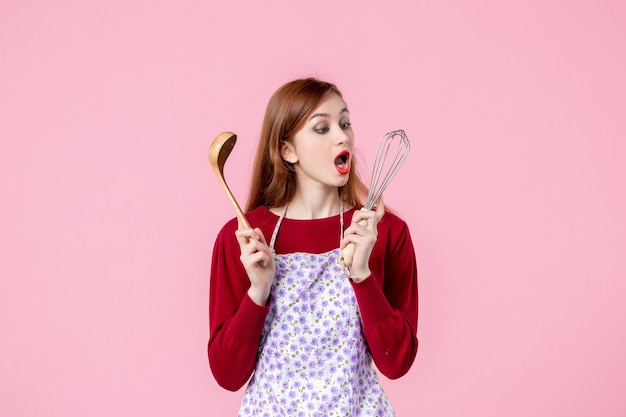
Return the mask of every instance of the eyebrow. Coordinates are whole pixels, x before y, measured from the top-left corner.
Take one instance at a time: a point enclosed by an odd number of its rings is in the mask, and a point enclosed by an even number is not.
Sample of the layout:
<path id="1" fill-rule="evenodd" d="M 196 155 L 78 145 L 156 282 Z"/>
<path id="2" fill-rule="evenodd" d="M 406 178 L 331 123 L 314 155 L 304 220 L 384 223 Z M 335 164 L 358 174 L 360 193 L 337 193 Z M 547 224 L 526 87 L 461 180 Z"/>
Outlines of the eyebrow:
<path id="1" fill-rule="evenodd" d="M 317 117 L 330 117 L 330 114 L 326 113 L 315 113 L 309 118 L 309 122 L 310 121 Z M 340 112 L 340 116 L 341 115 L 345 113 L 349 113 L 348 109 L 347 108 L 343 108 Z"/>

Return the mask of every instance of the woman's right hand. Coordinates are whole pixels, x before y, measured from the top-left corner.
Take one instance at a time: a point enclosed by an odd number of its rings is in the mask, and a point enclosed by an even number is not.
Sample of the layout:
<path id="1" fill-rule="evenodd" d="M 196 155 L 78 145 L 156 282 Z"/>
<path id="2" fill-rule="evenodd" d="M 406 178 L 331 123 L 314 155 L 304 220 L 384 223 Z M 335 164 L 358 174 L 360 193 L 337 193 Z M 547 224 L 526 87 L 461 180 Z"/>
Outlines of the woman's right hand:
<path id="1" fill-rule="evenodd" d="M 250 297 L 256 304 L 264 306 L 267 304 L 276 270 L 275 262 L 273 254 L 266 241 L 262 232 L 259 228 L 241 228 L 241 224 L 240 227 L 235 233 L 238 242 L 240 246 L 241 254 L 240 259 L 247 273 L 251 283 L 248 293 Z"/>

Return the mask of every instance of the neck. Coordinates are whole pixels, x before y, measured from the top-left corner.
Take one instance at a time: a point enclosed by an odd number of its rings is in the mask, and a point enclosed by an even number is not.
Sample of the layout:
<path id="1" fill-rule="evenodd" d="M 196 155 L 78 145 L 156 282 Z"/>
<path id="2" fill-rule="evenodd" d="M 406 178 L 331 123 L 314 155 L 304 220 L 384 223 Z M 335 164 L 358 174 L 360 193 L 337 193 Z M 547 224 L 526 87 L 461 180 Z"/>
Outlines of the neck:
<path id="1" fill-rule="evenodd" d="M 292 219 L 305 220 L 325 218 L 337 215 L 339 215 L 340 201 L 337 189 L 325 190 L 307 190 L 307 192 L 296 191 L 296 195 L 288 204 L 286 217 Z"/>

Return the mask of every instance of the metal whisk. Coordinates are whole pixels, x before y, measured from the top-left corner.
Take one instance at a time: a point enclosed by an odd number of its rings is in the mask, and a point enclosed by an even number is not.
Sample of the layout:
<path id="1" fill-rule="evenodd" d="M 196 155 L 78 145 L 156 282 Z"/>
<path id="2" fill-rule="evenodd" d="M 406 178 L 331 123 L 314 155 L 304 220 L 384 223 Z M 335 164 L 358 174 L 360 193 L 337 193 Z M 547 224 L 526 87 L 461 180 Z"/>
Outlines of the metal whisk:
<path id="1" fill-rule="evenodd" d="M 402 130 L 397 130 L 388 133 L 379 140 L 369 189 L 365 204 L 365 209 L 371 210 L 391 181 L 395 176 L 407 157 L 410 150 L 410 144 L 405 132 Z M 392 145 L 396 148 L 393 153 L 393 159 L 387 160 Z"/>
<path id="2" fill-rule="evenodd" d="M 379 140 L 369 189 L 365 204 L 362 210 L 371 210 L 379 199 L 406 159 L 410 150 L 410 143 L 404 130 L 395 130 L 386 134 Z M 351 243 L 346 246 L 342 252 L 339 260 L 344 266 L 347 275 L 350 275 L 349 267 L 351 266 L 355 249 L 355 245 Z M 362 220 L 359 224 L 366 225 L 366 221 Z"/>

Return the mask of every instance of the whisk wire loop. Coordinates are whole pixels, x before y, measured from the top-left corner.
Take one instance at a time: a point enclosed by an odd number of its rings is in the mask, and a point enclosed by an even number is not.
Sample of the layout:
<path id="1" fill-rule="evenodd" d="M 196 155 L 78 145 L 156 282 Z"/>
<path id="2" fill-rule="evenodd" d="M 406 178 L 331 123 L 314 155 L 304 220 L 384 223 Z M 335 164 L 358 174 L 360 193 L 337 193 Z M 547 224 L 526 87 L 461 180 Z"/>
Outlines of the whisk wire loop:
<path id="1" fill-rule="evenodd" d="M 404 130 L 396 130 L 388 133 L 379 140 L 376 153 L 369 190 L 365 204 L 365 209 L 371 210 L 389 184 L 395 176 L 407 157 L 410 149 L 410 143 Z M 393 156 L 390 156 L 390 149 Z"/>

